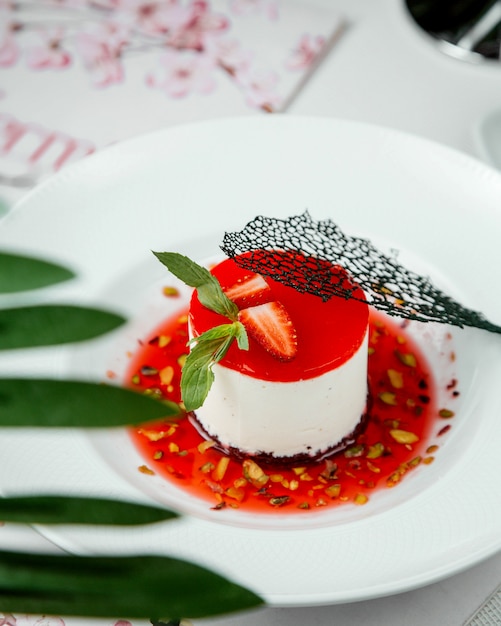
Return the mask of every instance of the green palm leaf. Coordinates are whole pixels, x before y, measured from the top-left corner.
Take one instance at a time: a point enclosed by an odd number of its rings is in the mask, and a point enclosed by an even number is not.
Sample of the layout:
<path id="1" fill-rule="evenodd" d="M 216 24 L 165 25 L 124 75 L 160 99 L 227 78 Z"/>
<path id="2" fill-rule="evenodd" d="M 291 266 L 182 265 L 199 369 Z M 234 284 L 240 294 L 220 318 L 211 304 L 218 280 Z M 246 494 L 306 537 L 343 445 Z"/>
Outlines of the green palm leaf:
<path id="1" fill-rule="evenodd" d="M 0 293 L 13 293 L 40 288 L 55 284 L 74 278 L 74 274 L 71 270 L 59 265 L 32 257 L 25 256 L 4 252 L 0 252 Z"/>
<path id="2" fill-rule="evenodd" d="M 172 417 L 179 414 L 179 406 L 173 402 L 163 401 L 120 387 L 89 382 L 27 378 L 1 378 L 0 383 L 0 427 L 110 427 L 137 424 L 153 420 Z"/>
<path id="3" fill-rule="evenodd" d="M 153 523 L 179 517 L 174 512 L 158 507 L 129 502 L 90 497 L 79 497 L 48 495 L 32 495 L 15 497 L 0 498 L 0 519 L 5 522 L 36 524 L 77 524 L 108 525 L 135 525 Z"/>
<path id="4" fill-rule="evenodd" d="M 116 557 L 84 557 L 0 552 L 0 604 L 2 612 L 89 616 L 94 617 L 160 618 L 166 616 L 177 618 L 185 616 L 196 618 L 252 608 L 263 602 L 256 594 L 202 567 L 178 559 L 150 556 Z"/>
<path id="5" fill-rule="evenodd" d="M 77 342 L 90 339 L 111 331 L 124 323 L 125 319 L 120 315 L 99 309 L 70 305 L 38 305 L 32 306 L 9 308 L 0 310 L 0 350 L 44 346 Z"/>

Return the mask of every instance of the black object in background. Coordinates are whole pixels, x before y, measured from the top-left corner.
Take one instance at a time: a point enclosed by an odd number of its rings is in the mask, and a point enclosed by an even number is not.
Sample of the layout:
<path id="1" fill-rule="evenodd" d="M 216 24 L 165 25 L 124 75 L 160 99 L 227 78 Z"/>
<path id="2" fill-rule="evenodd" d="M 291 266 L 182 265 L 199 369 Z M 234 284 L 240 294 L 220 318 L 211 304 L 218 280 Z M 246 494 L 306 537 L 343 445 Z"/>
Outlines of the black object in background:
<path id="1" fill-rule="evenodd" d="M 421 28 L 437 40 L 461 47 L 465 37 L 490 13 L 492 15 L 496 14 L 500 4 L 499 0 L 405 0 L 408 9 L 412 17 Z M 501 43 L 501 20 L 494 16 L 493 23 L 480 37 L 473 45 L 465 48 L 466 52 L 472 52 L 485 58 L 499 60 Z"/>

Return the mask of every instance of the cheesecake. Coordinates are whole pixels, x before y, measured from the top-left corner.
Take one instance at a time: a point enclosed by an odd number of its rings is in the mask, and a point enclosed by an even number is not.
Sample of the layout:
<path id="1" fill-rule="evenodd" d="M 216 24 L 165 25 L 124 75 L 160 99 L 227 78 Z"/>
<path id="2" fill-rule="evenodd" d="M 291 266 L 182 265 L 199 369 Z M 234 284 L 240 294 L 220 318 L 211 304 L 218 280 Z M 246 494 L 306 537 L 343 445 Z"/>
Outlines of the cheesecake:
<path id="1" fill-rule="evenodd" d="M 369 311 L 363 292 L 341 266 L 331 265 L 332 281 L 348 285 L 354 294 L 352 298 L 332 297 L 326 301 L 317 296 L 283 284 L 271 277 L 264 277 L 241 267 L 236 258 L 224 260 L 212 267 L 211 272 L 218 280 L 226 296 L 238 306 L 238 320 L 245 326 L 249 340 L 248 350 L 241 350 L 235 341 L 221 360 L 213 365 L 214 381 L 203 404 L 191 415 L 197 428 L 225 452 L 238 458 L 253 458 L 262 462 L 298 463 L 318 460 L 352 445 L 364 427 L 367 415 L 368 387 L 367 376 Z M 204 332 L 228 321 L 221 315 L 202 305 L 195 290 L 191 299 L 189 311 L 189 331 L 194 341 Z"/>

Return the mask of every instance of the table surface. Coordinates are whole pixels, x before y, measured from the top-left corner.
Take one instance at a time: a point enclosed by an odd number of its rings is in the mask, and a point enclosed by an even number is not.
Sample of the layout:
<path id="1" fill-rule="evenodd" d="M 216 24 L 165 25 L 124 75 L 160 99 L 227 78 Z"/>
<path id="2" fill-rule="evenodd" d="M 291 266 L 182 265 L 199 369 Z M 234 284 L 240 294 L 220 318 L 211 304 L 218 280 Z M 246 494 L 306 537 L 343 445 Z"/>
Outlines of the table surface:
<path id="1" fill-rule="evenodd" d="M 484 117 L 501 106 L 501 68 L 494 62 L 471 64 L 444 55 L 411 21 L 399 0 L 303 0 L 308 4 L 335 9 L 345 18 L 346 26 L 341 37 L 287 109 L 288 114 L 343 118 L 373 123 L 420 135 L 478 157 L 481 153 L 476 138 L 478 126 Z M 195 626 L 250 626 L 258 623 L 269 626 L 322 625 L 332 624 L 366 626 L 419 626 L 426 624 L 462 625 L 501 581 L 501 553 L 473 568 L 430 586 L 394 596 L 356 603 L 323 607 L 287 608 L 267 608 L 236 616 L 195 621 Z M 7 525 L 0 530 L 0 547 L 16 547 L 28 550 L 59 550 L 31 529 Z"/>

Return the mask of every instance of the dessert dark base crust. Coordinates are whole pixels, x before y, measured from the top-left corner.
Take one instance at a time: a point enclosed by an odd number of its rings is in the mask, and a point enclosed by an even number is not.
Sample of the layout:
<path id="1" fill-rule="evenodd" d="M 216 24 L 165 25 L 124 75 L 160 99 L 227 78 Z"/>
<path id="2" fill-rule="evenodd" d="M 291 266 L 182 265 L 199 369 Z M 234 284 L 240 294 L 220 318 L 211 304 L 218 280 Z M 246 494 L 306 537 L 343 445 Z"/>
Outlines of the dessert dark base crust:
<path id="1" fill-rule="evenodd" d="M 353 432 L 346 436 L 340 441 L 333 446 L 314 454 L 304 453 L 288 456 L 277 456 L 272 453 L 258 452 L 252 454 L 244 452 L 238 448 L 225 446 L 215 437 L 208 433 L 198 420 L 194 412 L 189 413 L 188 416 L 195 428 L 201 433 L 204 438 L 209 439 L 215 442 L 214 448 L 226 455 L 237 460 L 242 461 L 246 459 L 251 459 L 259 465 L 268 466 L 281 466 L 285 468 L 289 468 L 318 463 L 353 446 L 356 442 L 358 437 L 363 433 L 367 426 L 370 415 L 370 397 L 369 395 L 366 410 Z"/>

